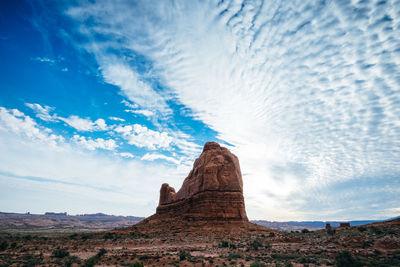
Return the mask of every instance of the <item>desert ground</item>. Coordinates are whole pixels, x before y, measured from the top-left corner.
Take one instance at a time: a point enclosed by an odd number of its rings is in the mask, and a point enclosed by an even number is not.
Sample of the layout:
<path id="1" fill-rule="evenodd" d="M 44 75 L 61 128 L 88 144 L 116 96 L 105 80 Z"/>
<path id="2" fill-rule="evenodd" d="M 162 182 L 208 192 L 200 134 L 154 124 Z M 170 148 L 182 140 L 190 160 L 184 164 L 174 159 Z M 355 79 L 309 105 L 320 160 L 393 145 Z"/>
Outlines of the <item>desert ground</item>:
<path id="1" fill-rule="evenodd" d="M 140 230 L 135 226 L 108 231 L 80 233 L 43 232 L 34 234 L 2 232 L 0 246 L 0 266 L 250 266 L 254 267 L 259 266 L 400 266 L 400 218 L 390 221 L 362 226 L 346 228 L 334 228 L 330 230 L 282 232 L 266 228 L 262 231 L 257 230 L 244 232 L 214 231 L 203 232 L 187 231 L 149 234 Z"/>

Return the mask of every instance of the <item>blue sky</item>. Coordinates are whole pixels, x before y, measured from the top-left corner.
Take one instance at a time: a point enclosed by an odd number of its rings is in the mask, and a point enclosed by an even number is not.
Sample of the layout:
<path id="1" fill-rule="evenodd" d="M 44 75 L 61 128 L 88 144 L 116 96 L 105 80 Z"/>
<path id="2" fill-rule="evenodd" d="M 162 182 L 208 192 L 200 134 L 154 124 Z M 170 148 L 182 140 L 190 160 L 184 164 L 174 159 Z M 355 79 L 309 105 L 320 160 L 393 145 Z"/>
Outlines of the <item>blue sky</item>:
<path id="1" fill-rule="evenodd" d="M 147 216 L 155 212 L 160 185 L 166 181 L 178 189 L 206 141 L 215 140 L 228 147 L 239 157 L 243 174 L 246 207 L 250 219 L 287 220 L 375 219 L 399 216 L 400 209 L 400 1 L 161 1 L 37 1 L 1 1 L 0 8 L 0 211 L 43 213 L 47 211 L 66 211 L 71 214 L 102 212 L 112 214 Z"/>

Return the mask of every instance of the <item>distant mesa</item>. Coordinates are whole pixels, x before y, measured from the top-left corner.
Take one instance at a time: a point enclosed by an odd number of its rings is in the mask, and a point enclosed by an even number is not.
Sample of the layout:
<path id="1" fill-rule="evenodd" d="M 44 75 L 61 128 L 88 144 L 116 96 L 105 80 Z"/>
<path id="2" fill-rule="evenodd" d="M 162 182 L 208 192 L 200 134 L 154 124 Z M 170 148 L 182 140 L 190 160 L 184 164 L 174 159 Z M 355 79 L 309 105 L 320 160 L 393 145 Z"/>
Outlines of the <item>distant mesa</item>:
<path id="1" fill-rule="evenodd" d="M 217 142 L 207 142 L 204 147 L 200 157 L 195 160 L 193 167 L 189 174 L 184 181 L 182 187 L 176 192 L 174 188 L 165 183 L 161 185 L 160 193 L 159 204 L 154 215 L 149 217 L 135 226 L 144 228 L 156 228 L 160 229 L 164 226 L 168 225 L 176 230 L 187 230 L 193 226 L 197 227 L 204 226 L 211 229 L 220 227 L 225 228 L 233 228 L 237 227 L 241 228 L 268 229 L 263 227 L 255 225 L 249 222 L 246 214 L 245 205 L 243 194 L 243 182 L 238 158 L 226 148 L 222 147 Z"/>
<path id="2" fill-rule="evenodd" d="M 67 212 L 62 212 L 58 213 L 54 212 L 45 212 L 45 214 L 43 215 L 50 216 L 67 216 Z"/>

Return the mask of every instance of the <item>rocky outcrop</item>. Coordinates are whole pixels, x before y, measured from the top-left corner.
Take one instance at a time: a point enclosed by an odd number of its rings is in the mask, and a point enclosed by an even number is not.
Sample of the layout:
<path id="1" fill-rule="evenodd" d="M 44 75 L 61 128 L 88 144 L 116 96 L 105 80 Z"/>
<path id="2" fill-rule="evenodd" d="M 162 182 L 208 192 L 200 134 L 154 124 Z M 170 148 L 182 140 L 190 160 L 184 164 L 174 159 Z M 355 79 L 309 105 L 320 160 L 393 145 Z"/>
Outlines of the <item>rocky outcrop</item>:
<path id="1" fill-rule="evenodd" d="M 167 184 L 163 184 L 160 191 L 160 199 L 156 214 L 171 217 L 183 217 L 189 220 L 222 221 L 248 221 L 246 214 L 243 195 L 243 183 L 238 158 L 227 149 L 214 142 L 209 142 L 204 145 L 203 151 L 199 158 L 195 161 L 193 167 L 188 176 L 184 181 L 180 190 L 176 193 L 174 189 Z"/>
<path id="2" fill-rule="evenodd" d="M 234 233 L 246 235 L 250 231 L 268 232 L 273 230 L 250 223 L 247 218 L 243 194 L 243 183 L 238 158 L 227 149 L 214 142 L 209 142 L 204 145 L 203 150 L 199 158 L 195 160 L 193 167 L 189 174 L 183 182 L 182 187 L 177 191 L 166 183 L 162 184 L 160 192 L 159 204 L 156 210 L 156 214 L 152 215 L 134 226 L 135 231 L 148 234 L 165 236 L 167 234 L 184 233 L 191 234 L 212 235 L 217 234 L 223 236 Z"/>

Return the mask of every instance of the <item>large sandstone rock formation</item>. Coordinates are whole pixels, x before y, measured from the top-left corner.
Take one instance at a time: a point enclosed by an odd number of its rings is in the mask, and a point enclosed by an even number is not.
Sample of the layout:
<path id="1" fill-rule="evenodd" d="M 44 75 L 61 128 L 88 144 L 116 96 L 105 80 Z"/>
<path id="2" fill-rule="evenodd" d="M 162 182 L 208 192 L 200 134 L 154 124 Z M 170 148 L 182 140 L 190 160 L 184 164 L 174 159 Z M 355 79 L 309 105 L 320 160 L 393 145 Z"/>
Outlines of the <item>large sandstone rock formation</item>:
<path id="1" fill-rule="evenodd" d="M 244 221 L 248 221 L 246 214 L 243 195 L 243 183 L 238 158 L 227 149 L 214 142 L 209 142 L 204 145 L 203 151 L 199 158 L 194 162 L 193 168 L 183 183 L 181 189 L 177 192 L 167 184 L 163 184 L 160 191 L 160 199 L 156 214 L 173 217 L 183 217 L 189 220 L 197 220 Z"/>
<path id="2" fill-rule="evenodd" d="M 204 145 L 203 150 L 199 158 L 195 160 L 193 167 L 189 174 L 184 181 L 182 186 L 178 192 L 166 183 L 162 184 L 160 192 L 159 204 L 155 214 L 138 223 L 135 227 L 143 232 L 154 233 L 180 232 L 184 231 L 189 232 L 201 231 L 206 232 L 218 230 L 229 231 L 268 230 L 266 228 L 249 223 L 246 214 L 243 193 L 243 183 L 238 158 L 227 149 L 214 142 L 209 142 Z"/>

